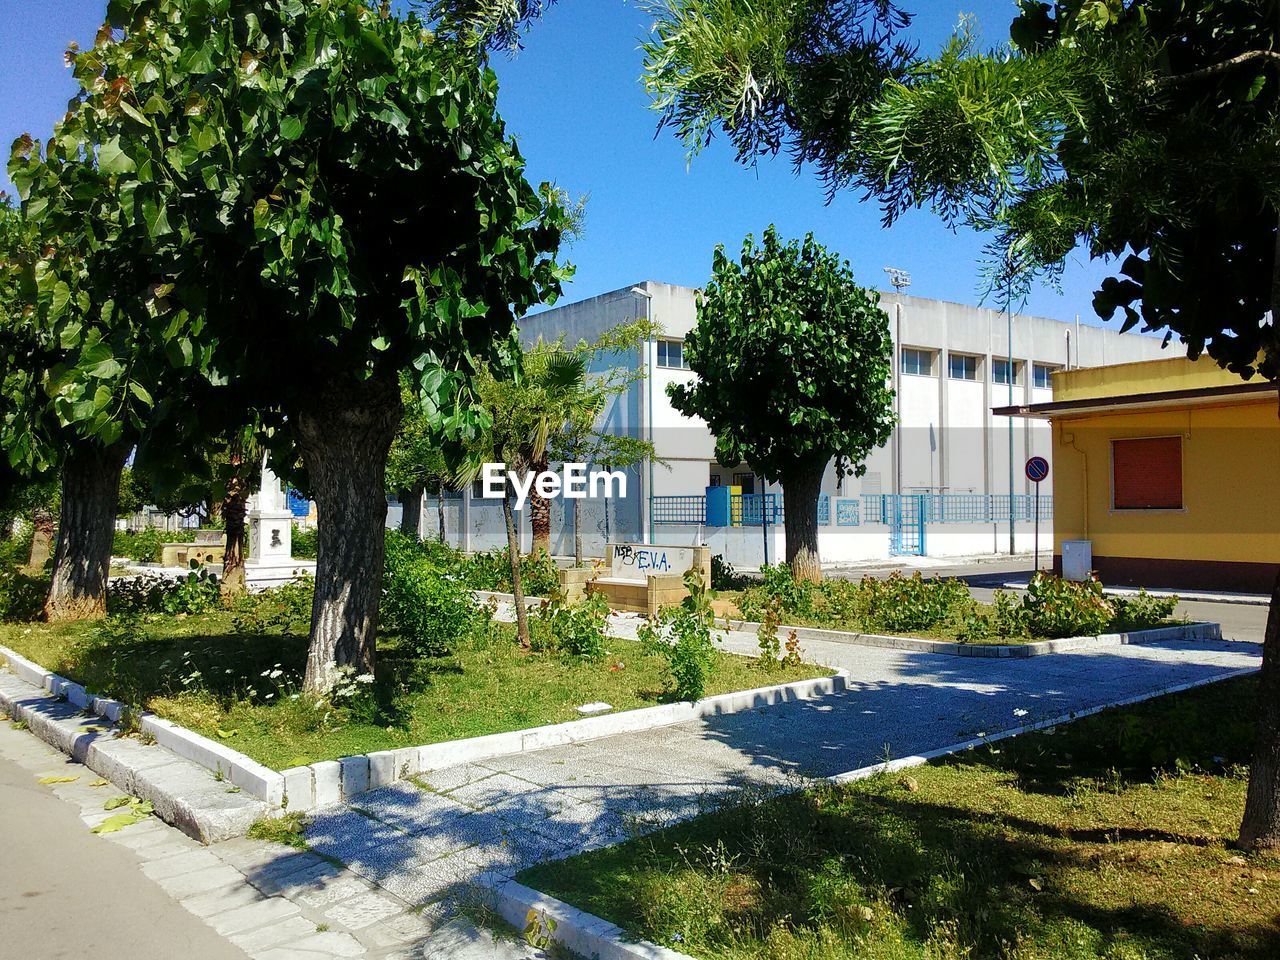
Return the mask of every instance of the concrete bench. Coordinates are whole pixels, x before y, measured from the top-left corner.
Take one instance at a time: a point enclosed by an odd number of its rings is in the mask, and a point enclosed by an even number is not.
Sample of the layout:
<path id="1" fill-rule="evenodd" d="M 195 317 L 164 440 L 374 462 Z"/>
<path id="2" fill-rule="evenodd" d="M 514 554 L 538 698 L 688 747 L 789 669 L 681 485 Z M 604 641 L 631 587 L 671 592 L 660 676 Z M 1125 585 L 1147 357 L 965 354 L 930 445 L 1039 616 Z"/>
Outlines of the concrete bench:
<path id="1" fill-rule="evenodd" d="M 610 543 L 607 547 L 609 566 L 607 571 L 590 568 L 563 569 L 559 572 L 561 591 L 567 601 L 573 603 L 585 596 L 588 592 L 605 594 L 611 608 L 618 611 L 643 613 L 652 617 L 663 607 L 679 604 L 689 594 L 684 582 L 684 575 L 690 568 L 699 570 L 706 588 L 710 587 L 710 549 L 704 546 L 688 546 Z"/>

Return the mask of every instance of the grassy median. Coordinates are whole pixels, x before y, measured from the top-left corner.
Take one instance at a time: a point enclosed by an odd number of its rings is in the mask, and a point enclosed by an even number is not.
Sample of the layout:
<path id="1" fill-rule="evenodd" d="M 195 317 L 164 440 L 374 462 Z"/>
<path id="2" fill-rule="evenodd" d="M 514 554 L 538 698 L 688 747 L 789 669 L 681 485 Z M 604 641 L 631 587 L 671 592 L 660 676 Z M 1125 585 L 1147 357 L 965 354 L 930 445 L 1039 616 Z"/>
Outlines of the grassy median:
<path id="1" fill-rule="evenodd" d="M 646 653 L 638 643 L 610 638 L 608 656 L 596 663 L 551 652 L 536 653 L 519 649 L 511 625 L 493 623 L 440 658 L 417 659 L 403 650 L 394 635 L 380 638 L 375 702 L 360 710 L 333 710 L 300 692 L 307 642 L 304 635 L 238 633 L 230 613 L 213 612 L 187 616 L 154 615 L 95 623 L 0 625 L 0 642 L 23 655 L 100 693 L 140 706 L 223 743 L 275 769 L 342 756 L 490 734 L 581 718 L 576 706 L 602 700 L 618 711 L 669 702 L 667 661 Z M 753 659 L 717 652 L 708 687 L 709 695 L 831 674 L 831 669 L 809 665 L 765 671 Z"/>
<path id="2" fill-rule="evenodd" d="M 730 809 L 648 837 L 525 872 L 521 881 L 619 924 L 635 934 L 703 959 L 994 960 L 1192 960 L 1212 958 L 1271 960 L 1280 956 L 1280 857 L 1241 855 L 1230 846 L 1243 809 L 1256 682 L 1249 677 L 1085 719 L 1049 732 L 1024 736 L 911 771 L 759 801 L 749 797 Z"/>

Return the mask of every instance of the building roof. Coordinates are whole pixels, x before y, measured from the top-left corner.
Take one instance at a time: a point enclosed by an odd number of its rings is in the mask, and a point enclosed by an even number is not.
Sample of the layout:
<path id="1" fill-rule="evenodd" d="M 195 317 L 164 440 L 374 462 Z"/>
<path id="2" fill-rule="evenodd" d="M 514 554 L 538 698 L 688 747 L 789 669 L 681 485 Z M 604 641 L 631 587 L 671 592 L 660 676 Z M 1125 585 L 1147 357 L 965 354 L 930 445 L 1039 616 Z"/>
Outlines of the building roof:
<path id="1" fill-rule="evenodd" d="M 1177 357 L 1058 372 L 1053 375 L 1053 401 L 1043 403 L 993 408 L 996 415 L 1046 419 L 1118 411 L 1255 402 L 1277 392 L 1277 385 L 1264 380 L 1245 381 L 1205 356 L 1193 361 L 1185 357 Z"/>

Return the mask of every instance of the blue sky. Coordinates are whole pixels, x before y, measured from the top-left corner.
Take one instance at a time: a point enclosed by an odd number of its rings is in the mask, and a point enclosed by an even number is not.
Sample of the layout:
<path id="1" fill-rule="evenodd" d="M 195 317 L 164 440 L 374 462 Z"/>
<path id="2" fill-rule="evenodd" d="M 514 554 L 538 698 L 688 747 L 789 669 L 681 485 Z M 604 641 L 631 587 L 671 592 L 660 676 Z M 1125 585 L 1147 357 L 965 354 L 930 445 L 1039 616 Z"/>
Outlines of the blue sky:
<path id="1" fill-rule="evenodd" d="M 531 179 L 555 181 L 575 195 L 589 194 L 584 234 L 567 253 L 578 273 L 566 292 L 567 300 L 577 300 L 646 279 L 691 285 L 705 283 L 716 243 L 737 251 L 744 236 L 774 222 L 786 236 L 814 232 L 818 239 L 850 260 L 860 283 L 883 288 L 886 264 L 910 271 L 913 294 L 971 303 L 980 297 L 979 259 L 983 240 L 970 232 L 952 233 L 926 211 L 907 215 L 888 231 L 881 227 L 879 209 L 849 193 L 826 205 L 821 185 L 809 171 L 796 172 L 785 156 L 742 168 L 722 144 L 714 144 L 688 165 L 681 144 L 669 132 L 655 137 L 656 120 L 640 84 L 641 60 L 638 44 L 649 20 L 632 0 L 559 0 L 515 59 L 498 58 L 502 112 L 528 160 Z M 6 145 L 24 131 L 43 139 L 62 112 L 75 87 L 61 61 L 67 42 L 90 43 L 105 12 L 105 0 L 0 0 L 0 137 Z M 963 13 L 975 14 L 989 43 L 1004 40 L 1014 8 L 1012 0 L 907 0 L 906 6 L 920 10 L 912 31 L 925 50 L 937 49 Z M 1092 290 L 1105 271 L 1079 253 L 1067 267 L 1061 294 L 1044 286 L 1034 291 L 1023 310 L 1051 317 L 1096 322 L 1090 306 Z"/>

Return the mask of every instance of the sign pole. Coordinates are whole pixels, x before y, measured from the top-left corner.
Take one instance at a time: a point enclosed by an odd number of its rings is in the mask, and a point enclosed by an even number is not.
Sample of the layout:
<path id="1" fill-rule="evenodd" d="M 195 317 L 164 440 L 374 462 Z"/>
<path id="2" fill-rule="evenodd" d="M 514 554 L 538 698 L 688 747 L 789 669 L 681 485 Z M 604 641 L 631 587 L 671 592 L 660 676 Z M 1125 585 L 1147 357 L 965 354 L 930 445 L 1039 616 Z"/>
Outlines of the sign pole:
<path id="1" fill-rule="evenodd" d="M 1039 573 L 1038 557 L 1039 553 L 1039 516 L 1040 484 L 1036 483 L 1034 488 L 1035 492 L 1034 509 L 1035 514 L 1034 521 L 1034 568 L 1033 573 Z"/>
<path id="2" fill-rule="evenodd" d="M 1039 572 L 1039 517 L 1040 483 L 1049 476 L 1050 468 L 1048 461 L 1044 457 L 1034 456 L 1026 460 L 1025 471 L 1026 477 L 1034 483 L 1034 515 L 1033 576 Z"/>

